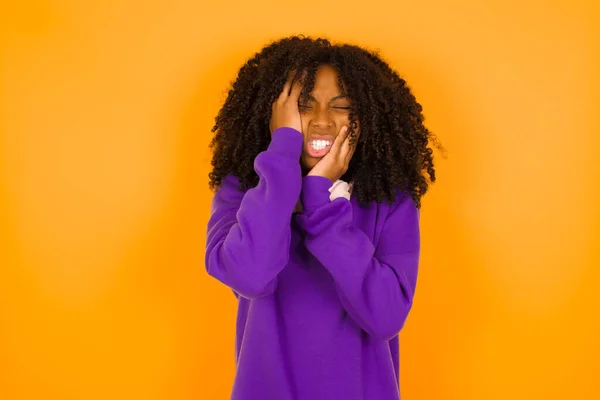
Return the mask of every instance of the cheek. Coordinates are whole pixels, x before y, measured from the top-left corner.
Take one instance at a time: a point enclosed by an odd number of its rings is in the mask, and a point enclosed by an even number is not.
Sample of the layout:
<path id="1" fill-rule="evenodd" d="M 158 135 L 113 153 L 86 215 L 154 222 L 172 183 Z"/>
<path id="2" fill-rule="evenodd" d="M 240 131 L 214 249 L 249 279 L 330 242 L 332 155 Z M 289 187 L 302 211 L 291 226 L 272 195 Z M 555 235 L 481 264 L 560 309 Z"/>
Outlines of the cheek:
<path id="1" fill-rule="evenodd" d="M 308 129 L 310 121 L 310 117 L 309 117 L 305 115 L 301 114 L 301 121 L 302 129 L 302 133 L 305 134 L 308 132 Z"/>
<path id="2" fill-rule="evenodd" d="M 335 117 L 334 119 L 335 121 L 337 126 L 341 127 L 349 124 L 349 119 L 347 114 L 342 114 L 340 115 Z"/>

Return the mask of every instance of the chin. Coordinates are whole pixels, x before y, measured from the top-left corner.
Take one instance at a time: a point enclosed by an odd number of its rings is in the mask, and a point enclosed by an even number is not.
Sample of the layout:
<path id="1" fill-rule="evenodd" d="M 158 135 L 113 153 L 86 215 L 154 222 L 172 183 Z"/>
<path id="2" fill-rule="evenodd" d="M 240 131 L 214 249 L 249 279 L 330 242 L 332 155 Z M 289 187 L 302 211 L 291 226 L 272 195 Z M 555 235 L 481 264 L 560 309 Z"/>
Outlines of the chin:
<path id="1" fill-rule="evenodd" d="M 311 157 L 309 158 L 302 158 L 301 162 L 301 166 L 303 171 L 304 176 L 305 175 L 317 164 L 320 159 L 316 159 Z"/>

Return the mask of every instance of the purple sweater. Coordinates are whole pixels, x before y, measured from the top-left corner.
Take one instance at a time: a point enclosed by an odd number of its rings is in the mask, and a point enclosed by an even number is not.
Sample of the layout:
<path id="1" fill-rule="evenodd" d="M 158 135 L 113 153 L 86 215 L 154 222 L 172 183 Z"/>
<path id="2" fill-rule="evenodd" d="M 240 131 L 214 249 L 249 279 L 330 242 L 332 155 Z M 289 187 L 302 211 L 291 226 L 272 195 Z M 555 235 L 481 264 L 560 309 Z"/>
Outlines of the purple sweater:
<path id="1" fill-rule="evenodd" d="M 232 289 L 238 300 L 235 358 L 237 365 L 231 400 L 399 400 L 399 333 L 411 308 L 417 277 L 420 248 L 419 212 L 411 198 L 398 192 L 397 200 L 393 205 L 373 202 L 360 205 L 356 197 L 329 199 L 332 180 L 318 176 L 302 176 L 299 160 L 303 143 L 302 133 L 284 126 L 274 131 L 269 148 L 256 157 L 254 167 L 260 179 L 258 185 L 245 192 L 239 189 L 239 180 L 231 175 L 227 176 L 213 198 L 210 220 L 208 224 L 205 262 L 208 273 Z M 304 209 L 302 213 L 292 213 L 300 195 Z"/>

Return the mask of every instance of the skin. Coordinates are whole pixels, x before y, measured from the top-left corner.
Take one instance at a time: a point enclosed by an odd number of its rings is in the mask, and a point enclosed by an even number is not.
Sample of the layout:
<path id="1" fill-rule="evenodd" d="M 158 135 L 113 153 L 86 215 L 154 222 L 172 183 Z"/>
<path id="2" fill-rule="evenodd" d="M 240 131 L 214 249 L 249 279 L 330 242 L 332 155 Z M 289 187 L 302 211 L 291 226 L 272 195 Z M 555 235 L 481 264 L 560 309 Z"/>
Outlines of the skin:
<path id="1" fill-rule="evenodd" d="M 347 134 L 347 127 L 349 123 L 349 114 L 351 101 L 347 96 L 343 96 L 338 84 L 338 73 L 334 68 L 328 65 L 322 65 L 318 68 L 315 78 L 315 84 L 308 102 L 298 105 L 302 123 L 302 132 L 304 136 L 304 144 L 300 162 L 305 173 L 327 177 L 334 182 L 341 177 L 346 170 L 354 151 L 350 146 Z M 333 145 L 325 156 L 317 158 L 309 156 L 307 149 L 310 134 L 332 135 L 336 138 Z"/>
<path id="2" fill-rule="evenodd" d="M 350 99 L 343 95 L 338 85 L 338 75 L 336 70 L 328 65 L 323 65 L 318 68 L 315 78 L 315 85 L 306 104 L 297 104 L 303 87 L 300 82 L 293 83 L 288 79 L 278 99 L 273 103 L 270 124 L 271 133 L 280 127 L 287 126 L 302 132 L 304 139 L 300 162 L 304 174 L 311 176 L 321 176 L 330 179 L 332 183 L 339 179 L 347 170 L 355 149 L 350 143 L 348 132 Z M 308 154 L 307 147 L 312 134 L 330 135 L 335 137 L 334 142 L 328 153 L 321 157 L 313 157 Z M 293 212 L 302 212 L 302 206 L 300 200 Z M 357 140 L 360 134 L 360 130 L 357 126 L 356 133 Z"/>

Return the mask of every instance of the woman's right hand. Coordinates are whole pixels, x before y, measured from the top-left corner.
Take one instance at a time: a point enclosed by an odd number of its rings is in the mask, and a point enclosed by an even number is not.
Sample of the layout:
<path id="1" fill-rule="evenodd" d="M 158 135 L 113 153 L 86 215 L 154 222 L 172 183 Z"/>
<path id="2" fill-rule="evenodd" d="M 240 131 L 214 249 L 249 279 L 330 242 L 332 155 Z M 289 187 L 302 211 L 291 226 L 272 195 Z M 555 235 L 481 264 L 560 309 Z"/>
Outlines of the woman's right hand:
<path id="1" fill-rule="evenodd" d="M 298 101 L 304 85 L 298 80 L 292 84 L 292 79 L 295 74 L 292 72 L 289 79 L 285 84 L 279 98 L 272 104 L 272 113 L 269 124 L 271 134 L 277 129 L 281 127 L 290 127 L 302 132 L 302 126 L 300 114 L 298 107 Z"/>

